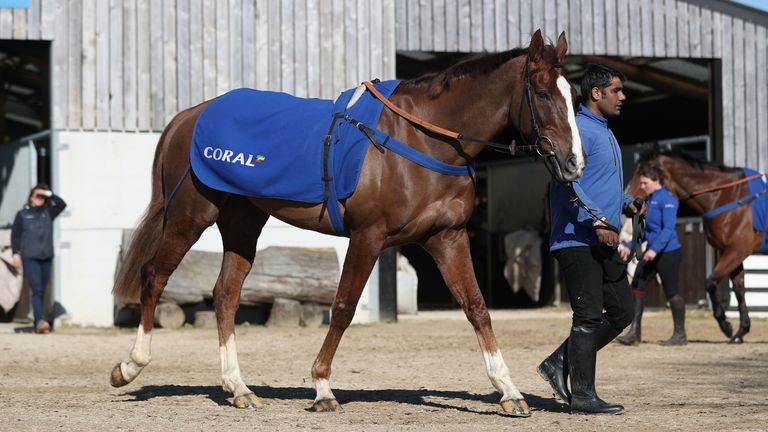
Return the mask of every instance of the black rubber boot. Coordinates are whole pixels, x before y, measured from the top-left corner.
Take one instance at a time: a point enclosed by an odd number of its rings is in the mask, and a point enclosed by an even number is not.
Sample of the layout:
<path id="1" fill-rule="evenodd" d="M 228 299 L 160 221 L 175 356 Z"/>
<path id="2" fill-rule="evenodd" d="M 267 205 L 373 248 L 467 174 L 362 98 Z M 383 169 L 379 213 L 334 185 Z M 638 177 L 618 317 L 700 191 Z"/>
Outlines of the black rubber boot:
<path id="1" fill-rule="evenodd" d="M 553 390 L 553 394 L 559 399 L 570 404 L 571 394 L 568 388 L 567 383 L 569 373 L 568 352 L 568 346 L 569 338 L 566 338 L 564 342 L 543 361 L 537 366 L 537 371 L 542 378 L 549 383 Z M 620 332 L 616 330 L 604 319 L 599 328 L 596 329 L 597 347 L 597 352 L 613 340 Z"/>
<path id="2" fill-rule="evenodd" d="M 564 342 L 553 352 L 538 365 L 537 372 L 542 378 L 549 383 L 552 388 L 554 395 L 565 403 L 570 403 L 571 394 L 567 387 L 568 367 L 568 361 L 567 357 L 568 349 L 568 337 Z"/>
<path id="3" fill-rule="evenodd" d="M 598 342 L 608 339 L 609 333 L 602 331 L 602 328 L 590 328 L 582 326 L 572 327 L 568 345 L 568 355 L 571 386 L 571 401 L 570 405 L 572 414 L 619 414 L 624 412 L 624 407 L 620 405 L 607 403 L 598 397 L 595 390 L 596 353 L 599 346 Z M 615 330 L 608 327 L 613 332 L 615 337 Z"/>
<path id="4" fill-rule="evenodd" d="M 665 341 L 660 341 L 658 345 L 667 346 L 678 346 L 687 344 L 687 339 L 685 331 L 685 301 L 681 295 L 678 294 L 669 299 L 670 307 L 672 311 L 674 329 L 671 338 Z"/>
<path id="5" fill-rule="evenodd" d="M 634 316 L 629 330 L 626 335 L 617 338 L 618 342 L 624 345 L 639 345 L 641 342 L 641 324 L 644 307 L 644 300 L 643 296 L 635 295 L 633 299 L 634 309 Z"/>

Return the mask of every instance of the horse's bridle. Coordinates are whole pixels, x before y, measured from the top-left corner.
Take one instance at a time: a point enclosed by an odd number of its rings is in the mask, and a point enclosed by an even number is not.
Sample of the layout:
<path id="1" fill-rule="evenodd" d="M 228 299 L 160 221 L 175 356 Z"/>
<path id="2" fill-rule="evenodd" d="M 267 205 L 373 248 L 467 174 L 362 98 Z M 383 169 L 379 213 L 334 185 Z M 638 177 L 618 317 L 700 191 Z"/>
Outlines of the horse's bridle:
<path id="1" fill-rule="evenodd" d="M 533 145 L 527 144 L 523 146 L 517 146 L 517 149 L 533 154 L 534 153 L 546 161 L 545 165 L 555 179 L 562 182 L 564 177 L 560 164 L 558 163 L 555 150 L 556 148 L 555 142 L 547 136 L 542 134 L 537 123 L 535 111 L 533 106 L 532 95 L 531 76 L 535 73 L 542 71 L 542 67 L 531 70 L 529 66 L 529 59 L 527 59 L 524 68 L 524 87 L 525 99 L 529 109 L 531 121 L 531 126 L 535 136 Z M 523 111 L 523 100 L 521 97 L 520 107 L 518 111 L 518 125 L 520 125 Z M 563 68 L 563 65 L 558 63 L 551 66 L 554 68 Z M 542 144 L 545 141 L 549 143 L 549 147 L 546 151 Z M 524 142 L 529 143 L 521 132 L 520 135 Z"/>

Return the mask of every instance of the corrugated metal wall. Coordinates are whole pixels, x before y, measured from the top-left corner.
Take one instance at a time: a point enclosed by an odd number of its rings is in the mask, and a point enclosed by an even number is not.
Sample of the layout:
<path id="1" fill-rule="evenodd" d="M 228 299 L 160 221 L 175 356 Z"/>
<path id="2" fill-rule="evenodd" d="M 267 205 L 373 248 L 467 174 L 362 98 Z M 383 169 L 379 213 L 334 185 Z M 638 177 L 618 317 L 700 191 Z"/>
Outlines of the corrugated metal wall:
<path id="1" fill-rule="evenodd" d="M 531 35 L 538 27 L 553 40 L 564 30 L 568 38 L 570 54 L 614 55 L 621 56 L 715 58 L 722 58 L 723 120 L 724 164 L 755 167 L 764 171 L 768 170 L 768 83 L 768 28 L 683 1 L 672 0 L 423 0 L 418 2 L 395 0 L 397 50 L 464 52 L 501 51 L 528 44 Z"/>
<path id="2" fill-rule="evenodd" d="M 0 9 L 0 39 L 52 40 L 53 125 L 60 130 L 159 131 L 176 112 L 234 88 L 243 86 L 288 92 L 299 96 L 335 98 L 340 91 L 372 78 L 392 79 L 395 73 L 394 3 L 369 0 L 32 0 L 30 9 Z"/>
<path id="3" fill-rule="evenodd" d="M 394 78 L 395 50 L 493 52 L 527 44 L 531 33 L 539 27 L 552 39 L 565 29 L 572 54 L 722 58 L 724 163 L 731 165 L 747 165 L 768 171 L 768 28 L 678 0 L 424 0 L 416 1 L 334 0 L 68 0 L 31 0 L 31 9 L 0 9 L 0 39 L 53 39 L 53 125 L 60 130 L 160 131 L 173 113 L 238 86 L 285 91 L 301 96 L 334 98 L 340 91 L 370 77 Z"/>

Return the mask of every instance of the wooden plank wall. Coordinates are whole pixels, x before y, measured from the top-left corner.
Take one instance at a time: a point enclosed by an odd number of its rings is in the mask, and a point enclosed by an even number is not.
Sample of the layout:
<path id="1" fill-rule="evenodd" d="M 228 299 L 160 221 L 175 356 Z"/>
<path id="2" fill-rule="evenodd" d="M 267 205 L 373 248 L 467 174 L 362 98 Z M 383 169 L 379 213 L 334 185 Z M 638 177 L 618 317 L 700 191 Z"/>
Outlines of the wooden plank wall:
<path id="1" fill-rule="evenodd" d="M 768 82 L 768 35 L 765 27 L 678 0 L 439 0 L 414 2 L 405 0 L 396 0 L 396 16 L 397 50 L 412 51 L 479 52 L 501 51 L 528 44 L 531 34 L 539 28 L 554 41 L 561 31 L 565 31 L 569 42 L 569 53 L 626 56 L 702 58 L 717 58 L 722 60 L 723 126 L 724 164 L 738 166 L 749 166 L 768 172 L 768 90 L 764 83 Z"/>
<path id="2" fill-rule="evenodd" d="M 334 99 L 339 92 L 372 78 L 391 79 L 395 77 L 395 5 L 393 1 L 353 0 L 31 0 L 29 9 L 0 9 L 0 39 L 52 41 L 52 84 L 53 124 L 57 130 L 136 131 L 159 131 L 179 111 L 234 88 L 243 86 L 287 92 L 300 96 Z"/>
<path id="3" fill-rule="evenodd" d="M 533 31 L 540 27 L 551 40 L 566 30 L 571 53 L 626 56 L 720 58 L 722 63 L 724 162 L 729 165 L 746 165 L 768 171 L 768 96 L 765 84 L 768 80 L 768 28 L 678 0 L 388 0 L 118 0 L 32 0 L 30 9 L 0 9 L 0 39 L 52 40 L 53 125 L 61 130 L 159 131 L 176 112 L 238 86 L 290 92 L 300 96 L 334 98 L 340 91 L 372 77 L 395 78 L 395 50 L 462 52 L 502 51 L 527 44 Z"/>

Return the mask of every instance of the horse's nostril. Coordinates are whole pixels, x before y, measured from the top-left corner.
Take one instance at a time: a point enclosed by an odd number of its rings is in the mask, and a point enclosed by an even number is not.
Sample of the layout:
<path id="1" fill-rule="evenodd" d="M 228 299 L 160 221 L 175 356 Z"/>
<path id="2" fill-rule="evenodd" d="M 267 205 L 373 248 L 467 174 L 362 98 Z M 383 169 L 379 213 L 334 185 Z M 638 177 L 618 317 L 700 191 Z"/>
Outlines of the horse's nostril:
<path id="1" fill-rule="evenodd" d="M 566 170 L 570 172 L 576 172 L 578 169 L 578 165 L 577 161 L 576 156 L 575 154 L 572 154 L 567 157 L 565 164 L 566 166 Z"/>

